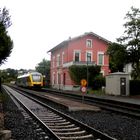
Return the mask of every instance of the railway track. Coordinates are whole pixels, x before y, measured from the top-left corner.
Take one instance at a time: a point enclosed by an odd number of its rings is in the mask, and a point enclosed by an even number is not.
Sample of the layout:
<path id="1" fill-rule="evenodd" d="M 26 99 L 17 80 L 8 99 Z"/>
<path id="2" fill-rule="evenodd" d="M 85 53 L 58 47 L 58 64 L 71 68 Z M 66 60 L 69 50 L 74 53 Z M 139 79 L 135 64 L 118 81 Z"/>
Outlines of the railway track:
<path id="1" fill-rule="evenodd" d="M 50 93 L 51 94 L 64 97 L 77 101 L 80 101 L 84 99 L 84 103 L 92 105 L 95 105 L 103 109 L 115 112 L 139 119 L 140 117 L 140 105 L 126 102 L 122 102 L 117 100 L 113 100 L 106 98 L 95 97 L 86 95 L 87 96 L 82 97 L 82 95 L 78 94 L 73 94 L 69 92 L 60 91 L 56 90 L 48 89 L 42 89 L 41 92 L 44 92 L 48 94 Z M 13 88 L 18 89 L 18 87 L 12 86 Z M 24 91 L 26 90 L 25 89 L 20 89 L 20 90 Z M 30 91 L 25 91 L 27 92 L 29 93 Z"/>
<path id="2" fill-rule="evenodd" d="M 129 116 L 139 118 L 140 116 L 140 105 L 135 104 L 126 102 L 116 101 L 118 100 L 113 100 L 105 98 L 94 97 L 88 96 L 84 96 L 84 103 L 86 103 L 92 105 L 96 105 L 103 109 L 109 110 L 114 112 L 118 112 Z M 61 91 L 57 91 L 49 89 L 45 89 L 41 90 L 52 94 L 54 94 L 60 96 L 64 96 L 75 100 L 77 101 L 81 101 L 82 95 L 77 94 L 73 94 L 69 92 L 66 93 Z"/>
<path id="3" fill-rule="evenodd" d="M 58 111 L 50 107 L 36 99 L 30 97 L 24 96 L 16 91 L 7 86 L 3 86 L 3 87 L 7 93 L 20 103 L 26 111 L 27 112 L 36 120 L 37 124 L 40 124 L 38 128 L 38 131 L 42 131 L 40 133 L 44 134 L 44 136 L 49 139 L 50 139 L 51 136 L 51 139 L 66 140 L 109 140 L 115 140 L 115 138 L 113 138 L 107 135 L 80 122 Z M 48 131 L 49 132 L 49 136 L 45 136 L 46 135 L 46 131 L 48 135 Z"/>

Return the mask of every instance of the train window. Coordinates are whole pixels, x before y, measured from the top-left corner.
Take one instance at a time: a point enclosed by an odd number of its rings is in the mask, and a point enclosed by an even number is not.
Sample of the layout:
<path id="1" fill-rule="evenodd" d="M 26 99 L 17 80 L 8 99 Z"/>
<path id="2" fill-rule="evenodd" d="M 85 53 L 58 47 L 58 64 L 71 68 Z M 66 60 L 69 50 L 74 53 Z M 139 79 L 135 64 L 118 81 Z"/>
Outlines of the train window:
<path id="1" fill-rule="evenodd" d="M 32 78 L 34 82 L 40 82 L 41 80 L 41 76 L 39 75 L 32 75 Z"/>
<path id="2" fill-rule="evenodd" d="M 27 82 L 31 82 L 30 77 L 27 77 Z"/>

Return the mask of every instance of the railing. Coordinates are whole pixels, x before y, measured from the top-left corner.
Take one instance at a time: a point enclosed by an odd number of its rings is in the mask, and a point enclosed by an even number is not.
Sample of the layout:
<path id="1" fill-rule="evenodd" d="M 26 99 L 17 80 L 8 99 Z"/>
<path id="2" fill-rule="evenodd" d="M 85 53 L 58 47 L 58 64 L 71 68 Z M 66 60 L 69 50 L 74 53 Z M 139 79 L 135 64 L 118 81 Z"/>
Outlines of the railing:
<path id="1" fill-rule="evenodd" d="M 96 65 L 96 62 L 94 61 L 78 61 L 80 62 L 76 61 L 71 61 L 66 63 L 65 64 L 64 62 L 63 67 L 68 67 L 74 65 L 90 65 L 88 66 L 92 65 Z"/>

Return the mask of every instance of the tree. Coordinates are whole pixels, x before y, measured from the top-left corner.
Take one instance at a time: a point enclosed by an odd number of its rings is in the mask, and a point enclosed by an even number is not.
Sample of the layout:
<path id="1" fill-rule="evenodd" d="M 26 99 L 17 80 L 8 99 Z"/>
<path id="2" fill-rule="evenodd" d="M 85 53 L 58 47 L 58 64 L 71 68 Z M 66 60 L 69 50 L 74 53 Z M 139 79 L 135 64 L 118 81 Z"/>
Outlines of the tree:
<path id="1" fill-rule="evenodd" d="M 2 78 L 2 82 L 3 82 L 6 83 L 4 82 L 8 83 L 6 82 L 16 81 L 17 75 L 18 75 L 18 71 L 13 69 L 7 68 L 9 69 L 1 70 L 0 71 L 0 77 Z"/>
<path id="2" fill-rule="evenodd" d="M 118 38 L 118 41 L 123 44 L 126 48 L 128 56 L 128 62 L 132 63 L 133 71 L 133 78 L 136 79 L 140 79 L 140 10 L 137 8 L 131 7 L 131 11 L 129 11 L 126 15 L 125 19 L 127 20 L 125 24 L 124 25 L 125 29 L 124 34 L 122 37 Z"/>
<path id="3" fill-rule="evenodd" d="M 41 73 L 45 76 L 45 79 L 47 83 L 48 86 L 50 82 L 50 61 L 49 61 L 45 59 L 44 59 L 39 63 L 38 64 L 35 69 L 37 69 L 35 70 Z"/>
<path id="4" fill-rule="evenodd" d="M 111 43 L 108 48 L 107 53 L 109 56 L 109 65 L 111 72 L 116 72 L 118 71 L 123 72 L 124 65 L 126 64 L 127 60 L 127 56 L 126 49 L 123 45 L 116 43 Z"/>
<path id="5" fill-rule="evenodd" d="M 4 9 L 0 9 L 0 64 L 2 64 L 10 54 L 12 50 L 13 46 L 13 42 L 8 34 L 7 30 L 5 30 L 11 26 L 10 16 L 9 15 L 8 9 L 7 11 L 5 7 Z"/>

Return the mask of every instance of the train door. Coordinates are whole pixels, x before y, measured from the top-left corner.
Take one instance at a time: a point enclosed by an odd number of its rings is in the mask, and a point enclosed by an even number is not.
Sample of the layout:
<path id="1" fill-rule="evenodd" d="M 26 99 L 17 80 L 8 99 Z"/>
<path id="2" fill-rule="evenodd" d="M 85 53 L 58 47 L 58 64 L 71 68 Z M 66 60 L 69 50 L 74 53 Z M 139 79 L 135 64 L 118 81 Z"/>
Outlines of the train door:
<path id="1" fill-rule="evenodd" d="M 126 95 L 126 78 L 122 77 L 120 79 L 120 94 L 122 95 Z"/>

